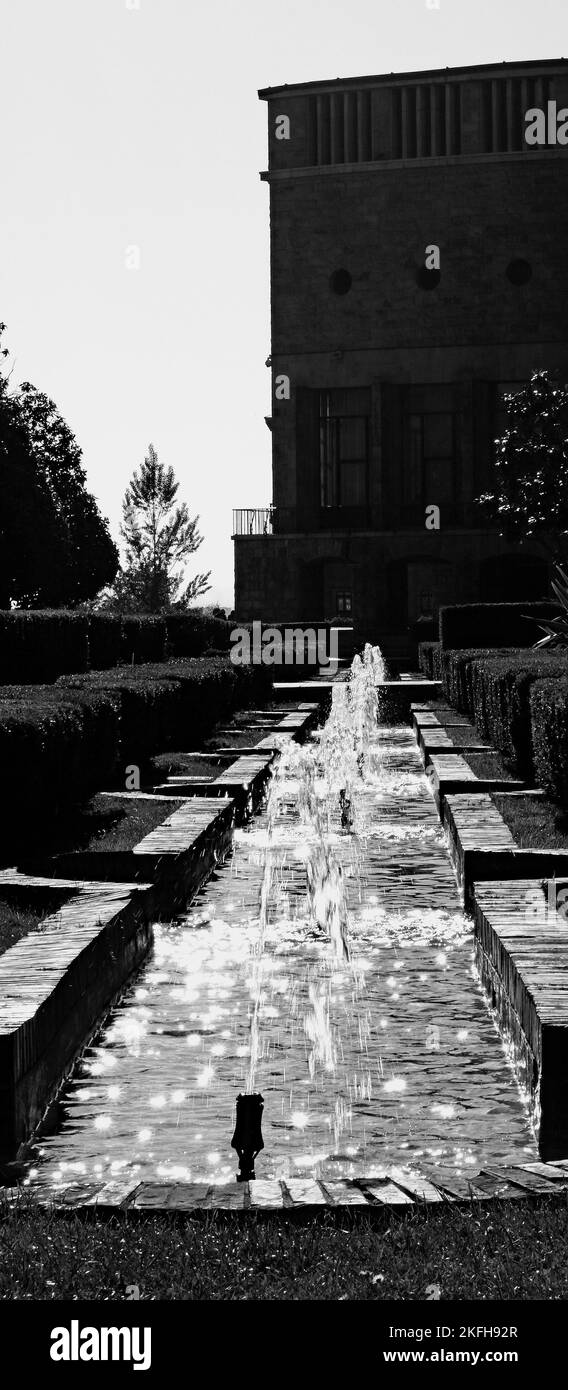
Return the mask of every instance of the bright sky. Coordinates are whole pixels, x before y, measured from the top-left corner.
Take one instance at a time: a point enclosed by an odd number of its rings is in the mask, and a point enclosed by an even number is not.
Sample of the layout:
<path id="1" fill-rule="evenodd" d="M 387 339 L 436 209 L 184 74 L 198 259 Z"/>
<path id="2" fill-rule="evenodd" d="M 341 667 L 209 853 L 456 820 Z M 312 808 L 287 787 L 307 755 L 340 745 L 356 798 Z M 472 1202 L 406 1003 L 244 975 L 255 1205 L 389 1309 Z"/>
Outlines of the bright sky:
<path id="1" fill-rule="evenodd" d="M 2 123 L 0 201 L 0 315 L 15 364 L 13 381 L 30 380 L 53 398 L 82 445 L 89 483 L 117 539 L 123 490 L 153 441 L 161 460 L 174 466 L 183 499 L 200 518 L 205 540 L 189 571 L 212 569 L 213 590 L 206 600 L 233 604 L 231 507 L 264 506 L 271 500 L 270 435 L 263 418 L 270 413 L 269 266 L 268 187 L 258 179 L 267 162 L 266 105 L 258 101 L 257 88 L 285 83 L 463 64 L 568 56 L 567 0 L 442 0 L 432 9 L 425 0 L 120 0 L 0 0 L 0 95 Z"/>

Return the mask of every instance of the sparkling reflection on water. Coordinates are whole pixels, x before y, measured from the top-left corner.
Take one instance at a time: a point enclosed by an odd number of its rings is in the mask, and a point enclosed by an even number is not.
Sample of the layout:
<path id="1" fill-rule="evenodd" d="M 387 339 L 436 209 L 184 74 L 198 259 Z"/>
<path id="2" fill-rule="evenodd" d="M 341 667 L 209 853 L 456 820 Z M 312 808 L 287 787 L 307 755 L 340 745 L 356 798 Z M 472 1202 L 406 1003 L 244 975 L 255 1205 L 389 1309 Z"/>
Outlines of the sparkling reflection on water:
<path id="1" fill-rule="evenodd" d="M 325 820 L 326 842 L 339 869 L 348 914 L 349 958 L 332 946 L 306 889 L 314 847 L 314 820 L 305 814 L 301 779 L 281 779 L 276 806 L 236 834 L 234 852 L 199 895 L 184 920 L 156 928 L 154 950 L 95 1045 L 84 1056 L 65 1091 L 60 1128 L 39 1141 L 30 1173 L 31 1181 L 57 1188 L 82 1179 L 125 1177 L 222 1182 L 235 1177 L 237 1159 L 230 1148 L 236 1094 L 251 1085 L 264 1096 L 264 1149 L 257 1162 L 258 1177 L 337 1177 L 379 1173 L 386 1167 L 409 1165 L 429 1172 L 441 1165 L 467 1174 L 491 1163 L 537 1157 L 525 1106 L 474 975 L 470 924 L 461 911 L 445 843 L 410 730 L 382 728 L 372 737 L 351 833 L 342 830 L 338 797 L 315 783 L 312 789 Z"/>

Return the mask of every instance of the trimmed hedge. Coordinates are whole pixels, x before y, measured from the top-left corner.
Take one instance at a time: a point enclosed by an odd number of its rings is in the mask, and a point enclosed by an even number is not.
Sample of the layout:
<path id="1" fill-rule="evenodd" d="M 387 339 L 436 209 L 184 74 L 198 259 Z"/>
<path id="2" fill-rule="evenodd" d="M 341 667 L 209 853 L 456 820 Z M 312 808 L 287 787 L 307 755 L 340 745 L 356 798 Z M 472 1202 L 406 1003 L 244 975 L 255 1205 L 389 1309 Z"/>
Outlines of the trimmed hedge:
<path id="1" fill-rule="evenodd" d="M 123 616 L 121 622 L 121 662 L 135 664 L 155 662 L 164 662 L 166 655 L 166 644 L 167 636 L 165 619 L 151 615 L 141 615 L 137 616 Z"/>
<path id="2" fill-rule="evenodd" d="M 433 680 L 440 680 L 442 668 L 441 663 L 441 652 L 440 643 L 436 641 L 420 642 L 418 649 L 418 656 L 419 668 L 428 679 Z"/>
<path id="3" fill-rule="evenodd" d="M 449 702 L 461 712 L 473 718 L 473 693 L 470 677 L 470 664 L 477 659 L 497 657 L 500 653 L 492 649 L 484 649 L 475 648 L 444 651 L 440 646 L 439 656 L 443 691 Z"/>
<path id="4" fill-rule="evenodd" d="M 0 682 L 43 683 L 56 680 L 59 675 L 97 670 L 107 670 L 122 664 L 135 665 L 175 658 L 196 657 L 211 649 L 224 653 L 228 652 L 233 623 L 193 610 L 185 614 L 118 616 L 102 612 L 88 614 L 63 610 L 0 610 Z"/>
<path id="5" fill-rule="evenodd" d="M 568 807 L 568 675 L 559 680 L 544 679 L 534 683 L 530 693 L 530 706 L 535 774 L 539 783 L 552 798 Z"/>
<path id="6" fill-rule="evenodd" d="M 133 763 L 143 768 L 147 759 L 157 752 L 195 746 L 217 722 L 238 706 L 266 701 L 272 691 L 270 667 L 236 667 L 225 657 L 215 660 L 203 659 L 61 676 L 55 685 L 11 686 L 0 688 L 0 761 L 3 790 L 9 811 L 8 834 L 16 845 L 28 829 L 39 832 L 44 817 L 58 815 L 98 789 L 124 783 L 126 765 Z"/>
<path id="7" fill-rule="evenodd" d="M 77 691 L 105 691 L 114 693 L 120 702 L 121 716 L 121 761 L 124 766 L 131 762 L 141 765 L 152 753 L 195 746 L 216 722 L 230 713 L 237 705 L 244 706 L 251 700 L 266 701 L 271 693 L 271 673 L 268 667 L 239 667 L 222 657 L 215 659 L 201 658 L 120 668 L 108 671 L 61 677 L 56 686 Z"/>
<path id="8" fill-rule="evenodd" d="M 23 826 L 33 828 L 47 815 L 56 815 L 106 782 L 112 782 L 117 770 L 120 730 L 118 701 L 108 694 L 75 695 L 52 686 L 0 687 L 0 762 L 3 788 L 9 813 L 8 834 L 20 832 Z"/>
<path id="9" fill-rule="evenodd" d="M 439 615 L 439 633 L 442 650 L 457 649 L 469 649 L 477 646 L 484 649 L 531 647 L 543 635 L 536 623 L 527 619 L 557 617 L 561 610 L 557 603 L 549 601 L 534 602 L 453 605 L 441 607 Z"/>
<path id="10" fill-rule="evenodd" d="M 531 727 L 530 696 L 532 685 L 543 678 L 568 675 L 568 652 L 529 649 L 446 652 L 442 654 L 444 688 L 452 703 L 474 720 L 480 733 L 498 748 L 504 757 L 523 776 L 531 780 L 535 775 Z"/>
<path id="11" fill-rule="evenodd" d="M 223 652 L 228 651 L 230 646 L 230 633 L 236 625 L 228 621 L 195 611 L 181 614 L 167 614 L 165 619 L 167 634 L 167 658 L 196 657 L 211 649 Z"/>
<path id="12" fill-rule="evenodd" d="M 104 613 L 92 613 L 89 618 L 89 665 L 91 669 L 96 670 L 109 669 L 118 665 L 121 661 L 122 647 L 122 623 L 120 617 Z"/>
<path id="13" fill-rule="evenodd" d="M 531 779 L 536 776 L 531 723 L 530 699 L 532 687 L 541 679 L 568 676 L 568 653 L 531 651 L 523 654 L 515 652 L 513 662 L 505 658 L 501 662 L 474 662 L 472 676 L 475 715 L 477 723 L 522 776 Z"/>
<path id="14" fill-rule="evenodd" d="M 0 683 L 16 682 L 29 683 L 54 680 L 60 673 L 87 670 L 89 656 L 88 634 L 89 620 L 87 615 L 58 610 L 49 611 L 31 610 L 0 611 Z"/>

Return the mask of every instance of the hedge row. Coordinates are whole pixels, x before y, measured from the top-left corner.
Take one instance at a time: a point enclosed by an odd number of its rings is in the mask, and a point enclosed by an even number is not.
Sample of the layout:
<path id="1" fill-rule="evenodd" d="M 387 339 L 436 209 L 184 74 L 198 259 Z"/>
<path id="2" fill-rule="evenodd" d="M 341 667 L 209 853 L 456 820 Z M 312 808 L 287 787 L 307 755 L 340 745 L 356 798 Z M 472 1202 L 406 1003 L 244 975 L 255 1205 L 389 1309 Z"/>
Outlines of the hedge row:
<path id="1" fill-rule="evenodd" d="M 530 647 L 543 635 L 534 619 L 556 617 L 561 611 L 558 604 L 550 601 L 532 602 L 453 605 L 439 608 L 439 634 L 442 650 L 469 649 L 477 646 L 484 649 Z"/>
<path id="2" fill-rule="evenodd" d="M 428 679 L 433 680 L 440 680 L 442 667 L 440 643 L 434 641 L 420 642 L 418 649 L 418 654 L 419 668 Z"/>
<path id="3" fill-rule="evenodd" d="M 55 685 L 0 687 L 0 762 L 3 788 L 12 838 L 21 839 L 23 829 L 39 827 L 46 815 L 56 815 L 81 801 L 95 789 L 125 784 L 126 766 L 135 763 L 143 769 L 146 758 L 161 750 L 194 747 L 219 719 L 226 717 L 235 707 L 265 701 L 271 694 L 270 667 L 237 667 L 225 658 L 206 658 L 61 677 Z"/>
<path id="4" fill-rule="evenodd" d="M 480 733 L 497 748 L 518 773 L 530 780 L 537 776 L 531 719 L 531 690 L 539 681 L 568 677 L 568 652 L 529 649 L 472 651 L 442 652 L 442 675 L 444 690 L 452 704 L 473 719 Z"/>
<path id="5" fill-rule="evenodd" d="M 215 723 L 229 714 L 237 706 L 270 698 L 272 677 L 269 666 L 239 667 L 223 657 L 205 657 L 59 677 L 55 688 L 75 692 L 112 694 L 118 699 L 121 724 L 121 756 L 123 763 L 139 762 L 158 749 L 164 751 L 195 746 Z"/>
<path id="6" fill-rule="evenodd" d="M 568 806 L 568 675 L 556 680 L 546 679 L 536 682 L 530 691 L 530 708 L 535 778 L 553 799 L 560 802 L 564 807 Z"/>
<path id="7" fill-rule="evenodd" d="M 84 614 L 59 610 L 0 610 L 0 682 L 32 683 L 53 681 L 61 674 L 108 669 L 121 663 L 137 664 L 162 661 L 169 657 L 195 657 L 212 648 L 226 652 L 230 646 L 229 637 L 233 625 L 225 620 L 208 616 L 197 610 L 187 614 L 173 614 L 160 617 L 149 615 L 116 617 L 105 613 Z"/>
<path id="8" fill-rule="evenodd" d="M 11 687 L 0 688 L 0 764 L 7 812 L 5 834 L 18 837 L 24 827 L 32 829 L 47 815 L 56 815 L 97 788 L 114 781 L 118 769 L 120 740 L 120 703 L 109 695 L 89 695 L 81 698 L 52 686 Z"/>

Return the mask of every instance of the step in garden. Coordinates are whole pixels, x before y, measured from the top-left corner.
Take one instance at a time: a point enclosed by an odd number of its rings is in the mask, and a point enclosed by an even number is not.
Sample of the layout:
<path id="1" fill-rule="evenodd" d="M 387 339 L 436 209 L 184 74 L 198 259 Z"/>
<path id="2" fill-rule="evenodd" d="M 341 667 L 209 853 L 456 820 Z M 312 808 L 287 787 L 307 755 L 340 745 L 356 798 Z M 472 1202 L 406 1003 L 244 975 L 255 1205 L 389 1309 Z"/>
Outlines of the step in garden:
<path id="1" fill-rule="evenodd" d="M 447 730 L 443 727 L 435 728 L 419 728 L 418 733 L 418 742 L 426 768 L 433 755 L 462 753 L 467 752 L 492 752 L 491 746 L 484 741 L 470 725 L 464 725 Z"/>
<path id="2" fill-rule="evenodd" d="M 130 882 L 156 885 L 155 906 L 164 911 L 173 911 L 178 901 L 184 901 L 197 890 L 219 858 L 224 857 L 230 847 L 235 815 L 235 802 L 227 796 L 222 802 L 213 803 L 209 797 L 196 796 L 189 799 L 130 850 L 73 851 L 52 856 L 48 860 L 31 862 L 23 866 L 31 873 L 48 871 L 54 879 L 97 880 L 104 882 Z M 165 812 L 169 798 L 164 798 Z"/>
<path id="3" fill-rule="evenodd" d="M 417 742 L 419 742 L 421 730 L 458 729 L 468 729 L 474 732 L 474 727 L 469 719 L 457 713 L 452 714 L 442 714 L 431 711 L 424 711 L 412 710 L 412 722 Z"/>
<path id="4" fill-rule="evenodd" d="M 442 723 L 447 722 L 445 717 L 461 718 L 453 707 L 446 703 L 441 699 L 435 700 L 417 701 L 411 702 L 410 709 L 411 718 L 416 713 L 430 713 L 441 719 Z"/>
<path id="5" fill-rule="evenodd" d="M 481 980 L 499 1020 L 499 1026 L 510 1045 L 521 1084 L 530 1095 L 541 1155 L 545 1160 L 562 1158 L 568 1151 L 568 924 L 568 877 L 544 880 L 534 877 L 516 881 L 475 882 L 475 920 L 476 960 Z"/>
<path id="6" fill-rule="evenodd" d="M 41 929 L 28 934 L 0 956 L 0 1155 L 10 1155 L 37 1125 L 49 1100 L 105 1008 L 145 957 L 152 940 L 153 893 L 134 883 L 105 884 L 48 878 L 31 878 L 12 869 L 0 873 L 1 892 L 43 895 L 48 906 L 55 892 L 68 889 L 68 900 L 42 922 Z"/>
<path id="7" fill-rule="evenodd" d="M 427 775 L 439 810 L 442 809 L 444 797 L 462 792 L 479 794 L 494 791 L 524 790 L 525 784 L 522 780 L 511 778 L 506 779 L 492 776 L 479 777 L 460 754 L 431 754 L 427 770 Z"/>
<path id="8" fill-rule="evenodd" d="M 197 780 L 193 777 L 182 774 L 173 774 L 163 783 L 157 785 L 155 789 L 158 793 L 173 797 L 186 796 L 190 798 L 195 795 L 214 798 L 230 796 L 233 800 L 239 817 L 255 809 L 260 803 L 275 753 L 266 751 L 262 753 L 249 752 L 232 763 L 218 776 L 207 781 Z"/>
<path id="9" fill-rule="evenodd" d="M 485 793 L 470 793 L 465 794 L 445 795 L 443 802 L 443 823 L 447 833 L 452 857 L 467 909 L 473 909 L 474 882 L 535 877 L 551 878 L 568 873 L 568 850 L 523 849 L 519 847 L 489 795 Z"/>

